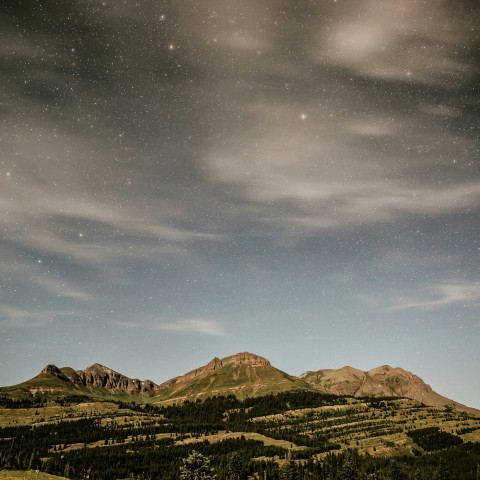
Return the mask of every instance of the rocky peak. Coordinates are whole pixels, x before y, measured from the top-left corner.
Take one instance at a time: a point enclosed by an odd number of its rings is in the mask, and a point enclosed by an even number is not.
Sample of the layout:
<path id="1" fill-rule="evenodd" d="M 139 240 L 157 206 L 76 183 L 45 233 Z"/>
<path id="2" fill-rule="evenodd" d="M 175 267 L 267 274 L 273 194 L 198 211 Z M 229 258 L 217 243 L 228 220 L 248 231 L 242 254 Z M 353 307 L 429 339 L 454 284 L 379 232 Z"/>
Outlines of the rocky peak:
<path id="1" fill-rule="evenodd" d="M 237 365 L 250 365 L 255 367 L 258 366 L 270 366 L 270 362 L 266 358 L 247 352 L 242 352 L 231 356 L 223 358 L 220 362 L 222 366 L 232 364 Z"/>
<path id="2" fill-rule="evenodd" d="M 75 370 L 69 367 L 64 367 L 60 369 L 54 365 L 47 365 L 40 373 L 53 375 L 63 380 L 68 381 L 77 386 L 96 387 L 112 390 L 117 389 L 126 391 L 132 393 L 137 393 L 150 391 L 157 387 L 155 383 L 149 380 L 143 382 L 138 379 L 132 379 L 121 374 L 111 369 L 100 364 L 96 363 L 88 367 L 84 370 Z"/>
<path id="3" fill-rule="evenodd" d="M 368 371 L 367 374 L 371 376 L 377 376 L 386 375 L 393 371 L 398 369 L 393 369 L 391 366 L 387 365 L 381 365 L 383 366 L 376 367 Z M 399 369 L 397 370 L 402 370 L 403 369 Z"/>
<path id="4" fill-rule="evenodd" d="M 141 381 L 137 379 L 132 379 L 121 374 L 111 369 L 100 364 L 97 363 L 86 368 L 84 372 L 84 381 L 86 386 L 100 387 L 108 389 L 118 389 L 133 393 L 137 393 L 149 387 L 149 384 L 142 385 Z"/>
<path id="5" fill-rule="evenodd" d="M 83 384 L 83 380 L 82 380 L 84 372 L 82 370 L 76 371 L 73 368 L 69 367 L 62 367 L 60 370 L 70 381 L 71 382 L 76 385 L 81 385 Z"/>
<path id="6" fill-rule="evenodd" d="M 42 369 L 41 374 L 48 374 L 53 375 L 58 378 L 68 381 L 69 380 L 62 372 L 59 368 L 52 364 L 48 365 Z"/>
<path id="7" fill-rule="evenodd" d="M 98 363 L 95 363 L 85 368 L 84 372 L 90 372 L 101 373 L 112 372 L 117 373 L 113 371 L 113 370 Z"/>
<path id="8" fill-rule="evenodd" d="M 321 370 L 314 372 L 307 372 L 299 377 L 321 391 L 327 393 L 352 395 L 357 397 L 370 396 L 402 396 L 421 401 L 432 402 L 432 390 L 430 386 L 424 383 L 422 379 L 401 368 L 394 368 L 388 365 L 382 365 L 366 372 L 350 367 L 344 367 L 339 369 Z"/>

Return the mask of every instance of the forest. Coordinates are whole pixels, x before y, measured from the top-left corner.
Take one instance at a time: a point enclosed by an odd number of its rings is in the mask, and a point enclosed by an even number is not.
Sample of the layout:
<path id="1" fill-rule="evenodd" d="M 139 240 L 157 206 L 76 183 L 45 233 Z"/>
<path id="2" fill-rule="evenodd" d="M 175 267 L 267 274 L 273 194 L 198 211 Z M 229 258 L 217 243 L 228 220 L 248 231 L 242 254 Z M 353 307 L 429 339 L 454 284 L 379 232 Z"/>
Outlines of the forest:
<path id="1" fill-rule="evenodd" d="M 293 392 L 241 400 L 233 396 L 209 398 L 203 401 L 186 401 L 178 405 L 160 406 L 118 403 L 108 414 L 93 410 L 76 416 L 66 415 L 55 421 L 43 421 L 41 402 L 26 410 L 40 418 L 35 425 L 6 425 L 0 429 L 0 468 L 11 470 L 35 469 L 75 480 L 156 479 L 179 479 L 182 462 L 194 450 L 209 459 L 217 480 L 232 479 L 230 465 L 234 455 L 240 467 L 238 479 L 258 478 L 281 479 L 285 478 L 329 480 L 342 479 L 417 479 L 448 478 L 462 480 L 479 480 L 480 443 L 463 440 L 456 432 L 480 429 L 480 422 L 465 416 L 391 398 L 358 401 L 349 397 L 307 392 Z M 417 424 L 438 421 L 439 416 L 457 429 L 447 432 L 437 426 L 413 428 Z M 402 434 L 409 443 L 411 450 L 402 449 L 391 440 Z M 62 409 L 67 405 L 74 409 L 77 399 L 61 399 Z M 365 442 L 378 442 L 369 450 L 362 448 Z M 381 456 L 376 448 L 386 452 Z"/>

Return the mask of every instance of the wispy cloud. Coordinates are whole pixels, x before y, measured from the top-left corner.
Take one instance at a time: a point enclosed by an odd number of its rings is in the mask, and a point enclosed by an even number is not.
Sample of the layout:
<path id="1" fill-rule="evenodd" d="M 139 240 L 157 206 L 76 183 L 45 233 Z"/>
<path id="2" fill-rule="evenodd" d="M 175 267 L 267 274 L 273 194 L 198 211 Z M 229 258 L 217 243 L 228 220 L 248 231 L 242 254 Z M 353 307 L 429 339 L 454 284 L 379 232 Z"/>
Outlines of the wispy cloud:
<path id="1" fill-rule="evenodd" d="M 441 284 L 431 288 L 430 291 L 431 298 L 424 300 L 418 300 L 406 298 L 399 301 L 394 305 L 387 308 L 387 310 L 392 311 L 420 308 L 428 308 L 444 306 L 456 304 L 462 304 L 471 307 L 480 305 L 480 284 L 476 283 L 451 283 L 447 284 Z"/>
<path id="2" fill-rule="evenodd" d="M 30 310 L 4 305 L 0 305 L 0 325 L 7 327 L 23 328 L 40 327 L 51 323 L 58 317 L 77 317 L 78 315 L 72 312 L 55 310 L 40 310 L 30 309 Z"/>
<path id="3" fill-rule="evenodd" d="M 331 11 L 329 28 L 314 29 L 311 51 L 312 58 L 323 63 L 327 61 L 347 67 L 359 73 L 373 77 L 435 84 L 454 83 L 460 73 L 464 76 L 472 73 L 468 66 L 455 52 L 455 46 L 460 35 L 470 42 L 475 36 L 474 28 L 471 32 L 464 26 L 472 21 L 460 14 L 456 15 L 448 15 L 440 0 L 433 0 L 426 5 L 414 0 L 405 0 L 401 2 L 380 2 L 376 0 L 362 0 L 354 3 L 348 2 Z"/>
<path id="4" fill-rule="evenodd" d="M 140 328 L 148 330 L 158 330 L 181 334 L 202 334 L 214 336 L 223 336 L 226 334 L 220 322 L 214 320 L 199 318 L 187 318 L 174 321 L 170 321 L 164 322 L 159 320 L 146 322 L 141 321 L 137 322 L 132 320 L 116 320 L 112 322 L 115 326 L 124 329 L 135 329 Z"/>
<path id="5" fill-rule="evenodd" d="M 193 318 L 191 319 L 185 319 L 177 321 L 160 324 L 157 328 L 159 329 L 181 334 L 195 334 L 197 333 L 215 336 L 223 336 L 225 333 L 220 323 L 216 321 L 198 318 Z"/>
<path id="6" fill-rule="evenodd" d="M 59 297 L 66 297 L 75 300 L 86 301 L 90 301 L 94 299 L 94 296 L 88 293 L 83 289 L 71 282 L 46 276 L 41 276 L 39 275 L 30 277 L 29 281 L 54 294 Z"/>

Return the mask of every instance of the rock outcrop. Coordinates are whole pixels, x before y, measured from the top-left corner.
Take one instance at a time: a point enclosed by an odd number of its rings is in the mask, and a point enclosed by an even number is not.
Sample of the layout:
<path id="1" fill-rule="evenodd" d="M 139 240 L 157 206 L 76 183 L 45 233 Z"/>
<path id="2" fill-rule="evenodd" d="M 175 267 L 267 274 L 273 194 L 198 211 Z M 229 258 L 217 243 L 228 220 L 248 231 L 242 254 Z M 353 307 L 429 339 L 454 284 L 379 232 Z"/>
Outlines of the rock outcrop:
<path id="1" fill-rule="evenodd" d="M 75 370 L 69 367 L 64 367 L 60 369 L 54 365 L 48 365 L 43 369 L 41 373 L 53 375 L 62 380 L 67 381 L 77 386 L 83 386 L 89 388 L 103 388 L 109 390 L 117 390 L 124 391 L 128 393 L 145 393 L 153 390 L 158 386 L 150 380 L 141 381 L 138 379 L 132 379 L 121 374 L 109 368 L 97 363 L 88 367 L 84 370 Z"/>

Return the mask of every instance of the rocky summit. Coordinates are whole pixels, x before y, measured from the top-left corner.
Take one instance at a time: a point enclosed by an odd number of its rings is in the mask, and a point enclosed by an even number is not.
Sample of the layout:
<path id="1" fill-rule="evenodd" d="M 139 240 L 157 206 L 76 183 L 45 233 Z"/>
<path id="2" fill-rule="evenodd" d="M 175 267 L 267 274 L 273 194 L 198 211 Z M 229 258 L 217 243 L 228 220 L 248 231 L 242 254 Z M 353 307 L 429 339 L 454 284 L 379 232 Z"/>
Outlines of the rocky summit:
<path id="1" fill-rule="evenodd" d="M 63 381 L 67 381 L 76 386 L 93 387 L 102 388 L 108 390 L 119 390 L 131 393 L 142 393 L 154 390 L 156 384 L 149 380 L 141 381 L 138 379 L 132 379 L 100 364 L 96 363 L 88 367 L 84 370 L 75 370 L 69 367 L 59 368 L 51 364 L 46 366 L 40 373 L 52 375 Z"/>

